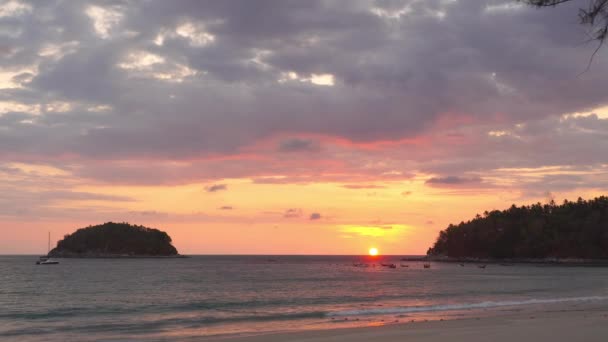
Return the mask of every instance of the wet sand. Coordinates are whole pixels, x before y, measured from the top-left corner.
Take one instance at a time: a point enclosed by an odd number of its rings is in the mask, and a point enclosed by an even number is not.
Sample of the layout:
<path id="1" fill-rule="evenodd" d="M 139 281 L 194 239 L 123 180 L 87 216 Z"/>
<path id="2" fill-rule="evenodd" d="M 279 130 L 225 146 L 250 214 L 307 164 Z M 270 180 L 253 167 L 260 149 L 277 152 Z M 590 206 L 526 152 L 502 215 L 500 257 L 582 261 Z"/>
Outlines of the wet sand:
<path id="1" fill-rule="evenodd" d="M 608 307 L 595 307 L 587 308 L 565 307 L 561 309 L 554 309 L 550 311 L 532 312 L 527 311 L 484 318 L 472 318 L 443 321 L 414 322 L 373 327 L 367 327 L 282 333 L 265 335 L 204 339 L 228 342 L 280 342 L 284 341 L 305 342 L 395 342 L 399 341 L 428 342 L 485 342 L 489 341 L 498 342 L 523 342 L 527 341 L 568 342 L 578 341 L 593 342 L 603 342 L 608 341 Z"/>

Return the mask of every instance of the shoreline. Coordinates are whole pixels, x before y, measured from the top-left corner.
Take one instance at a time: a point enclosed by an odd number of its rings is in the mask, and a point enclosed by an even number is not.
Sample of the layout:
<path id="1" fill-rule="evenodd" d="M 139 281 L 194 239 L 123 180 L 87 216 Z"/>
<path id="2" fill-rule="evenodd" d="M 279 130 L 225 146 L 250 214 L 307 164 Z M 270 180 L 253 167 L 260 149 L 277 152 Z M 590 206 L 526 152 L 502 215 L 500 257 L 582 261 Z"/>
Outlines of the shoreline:
<path id="1" fill-rule="evenodd" d="M 608 303 L 601 305 L 558 305 L 543 309 L 533 308 L 518 310 L 492 311 L 491 315 L 461 318 L 406 321 L 395 323 L 380 322 L 360 327 L 342 327 L 326 329 L 275 332 L 241 335 L 220 335 L 199 337 L 193 340 L 203 342 L 212 341 L 235 342 L 271 342 L 294 341 L 319 342 L 364 342 L 371 341 L 392 342 L 403 341 L 426 342 L 438 342 L 448 340 L 454 342 L 475 342 L 498 341 L 512 342 L 513 340 L 562 342 L 581 341 L 596 342 L 605 341 L 608 334 Z"/>
<path id="2" fill-rule="evenodd" d="M 511 266 L 523 264 L 540 265 L 571 266 L 593 266 L 604 267 L 608 266 L 608 259 L 589 259 L 567 258 L 506 258 L 502 259 L 484 258 L 462 257 L 430 256 L 406 257 L 400 258 L 400 261 L 419 262 L 461 263 L 471 263 L 494 264 L 505 266 Z"/>
<path id="3" fill-rule="evenodd" d="M 157 256 L 151 255 L 81 255 L 46 255 L 50 258 L 59 259 L 175 259 L 190 258 L 190 256 L 186 255 Z"/>

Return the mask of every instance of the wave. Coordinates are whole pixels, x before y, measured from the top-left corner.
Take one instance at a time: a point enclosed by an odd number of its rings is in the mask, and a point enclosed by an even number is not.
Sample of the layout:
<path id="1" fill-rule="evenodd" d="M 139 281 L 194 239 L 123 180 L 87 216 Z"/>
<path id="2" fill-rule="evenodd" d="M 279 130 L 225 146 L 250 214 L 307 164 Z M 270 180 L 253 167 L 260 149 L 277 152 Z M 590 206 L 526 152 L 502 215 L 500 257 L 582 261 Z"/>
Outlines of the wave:
<path id="1" fill-rule="evenodd" d="M 104 305 L 57 308 L 52 307 L 35 311 L 10 311 L 0 312 L 0 319 L 17 319 L 40 320 L 87 316 L 103 316 L 130 315 L 134 312 L 146 314 L 163 314 L 179 312 L 204 312 L 208 310 L 226 311 L 263 310 L 271 308 L 315 307 L 338 304 L 348 304 L 371 303 L 404 299 L 404 295 L 398 294 L 396 295 L 377 295 L 364 297 L 350 296 L 297 297 L 293 298 L 278 298 L 243 300 L 196 300 L 179 303 L 173 303 L 164 305 L 158 304 L 128 305 Z M 411 300 L 425 297 L 421 295 L 408 295 L 407 299 Z M 438 298 L 444 298 L 455 294 L 443 293 L 433 297 Z"/>
<path id="2" fill-rule="evenodd" d="M 61 333 L 92 333 L 115 332 L 127 332 L 133 334 L 146 334 L 163 331 L 169 329 L 200 328 L 215 324 L 254 322 L 285 321 L 311 319 L 321 319 L 326 317 L 327 312 L 317 311 L 308 311 L 310 312 L 286 313 L 272 313 L 249 315 L 247 314 L 228 317 L 216 317 L 212 316 L 190 317 L 162 318 L 142 321 L 134 317 L 119 321 L 99 323 L 92 323 L 87 320 L 82 320 L 72 321 L 70 325 L 60 327 Z M 0 337 L 12 337 L 24 335 L 42 335 L 57 332 L 58 329 L 50 325 L 45 326 L 28 327 L 0 332 Z"/>
<path id="3" fill-rule="evenodd" d="M 341 316 L 357 316 L 372 315 L 397 314 L 444 311 L 465 310 L 491 308 L 509 306 L 514 306 L 557 303 L 583 301 L 597 301 L 608 300 L 608 296 L 591 296 L 587 297 L 552 298 L 544 299 L 532 299 L 517 301 L 490 301 L 474 303 L 464 303 L 436 305 L 423 306 L 401 307 L 376 308 L 372 309 L 350 310 L 331 312 L 326 315 L 330 317 Z"/>
<path id="4" fill-rule="evenodd" d="M 135 334 L 158 332 L 168 329 L 199 328 L 214 324 L 274 321 L 286 321 L 351 316 L 365 316 L 399 314 L 478 309 L 539 304 L 545 304 L 569 302 L 598 301 L 608 300 L 608 296 L 590 296 L 582 297 L 533 299 L 514 301 L 491 301 L 472 303 L 466 303 L 401 307 L 391 307 L 336 311 L 310 311 L 286 313 L 265 313 L 251 314 L 243 313 L 225 317 L 211 316 L 179 317 L 165 318 L 161 317 L 147 321 L 144 316 L 134 316 L 120 321 L 92 323 L 86 319 L 73 321 L 70 325 L 61 327 L 62 332 L 82 333 L 127 332 Z M 0 337 L 12 337 L 24 335 L 42 335 L 57 332 L 56 327 L 52 324 L 48 325 L 30 327 L 0 332 Z"/>

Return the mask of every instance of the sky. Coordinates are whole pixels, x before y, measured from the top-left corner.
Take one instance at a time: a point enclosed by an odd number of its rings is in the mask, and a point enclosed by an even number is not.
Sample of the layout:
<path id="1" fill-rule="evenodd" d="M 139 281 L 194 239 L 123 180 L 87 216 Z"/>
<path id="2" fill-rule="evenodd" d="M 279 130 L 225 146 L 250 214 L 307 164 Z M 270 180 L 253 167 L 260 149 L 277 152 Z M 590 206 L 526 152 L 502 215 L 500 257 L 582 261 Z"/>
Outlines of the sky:
<path id="1" fill-rule="evenodd" d="M 476 213 L 518 205 L 604 195 L 608 185 L 608 51 L 603 48 L 585 73 L 596 43 L 588 43 L 588 28 L 578 23 L 579 0 L 549 9 L 530 8 L 514 1 L 451 0 L 163 1 L 6 1 L 0 7 L 0 254 L 45 253 L 49 230 L 54 241 L 78 228 L 110 221 L 141 224 L 167 231 L 182 254 L 361 254 L 374 245 L 383 254 L 424 254 L 447 224 L 470 220 Z"/>

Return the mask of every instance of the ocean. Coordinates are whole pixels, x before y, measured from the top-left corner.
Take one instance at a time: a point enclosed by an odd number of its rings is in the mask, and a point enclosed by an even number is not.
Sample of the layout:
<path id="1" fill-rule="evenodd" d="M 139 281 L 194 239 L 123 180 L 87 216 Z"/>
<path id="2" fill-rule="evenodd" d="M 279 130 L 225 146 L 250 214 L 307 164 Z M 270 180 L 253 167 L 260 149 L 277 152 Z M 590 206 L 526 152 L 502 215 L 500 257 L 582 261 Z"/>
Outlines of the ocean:
<path id="1" fill-rule="evenodd" d="M 194 256 L 182 259 L 60 259 L 60 265 L 35 266 L 36 256 L 0 256 L 0 341 L 195 341 L 202 338 L 212 339 L 224 336 L 390 324 L 415 320 L 489 316 L 501 310 L 519 310 L 524 307 L 550 305 L 558 303 L 574 307 L 583 303 L 601 303 L 608 300 L 608 268 L 526 265 L 503 266 L 491 264 L 482 269 L 473 264 L 432 263 L 431 268 L 425 269 L 422 263 L 401 261 L 399 257 L 381 257 L 377 259 L 355 256 Z M 396 269 L 381 267 L 379 263 L 397 263 Z M 368 263 L 371 267 L 354 267 L 359 262 Z"/>

